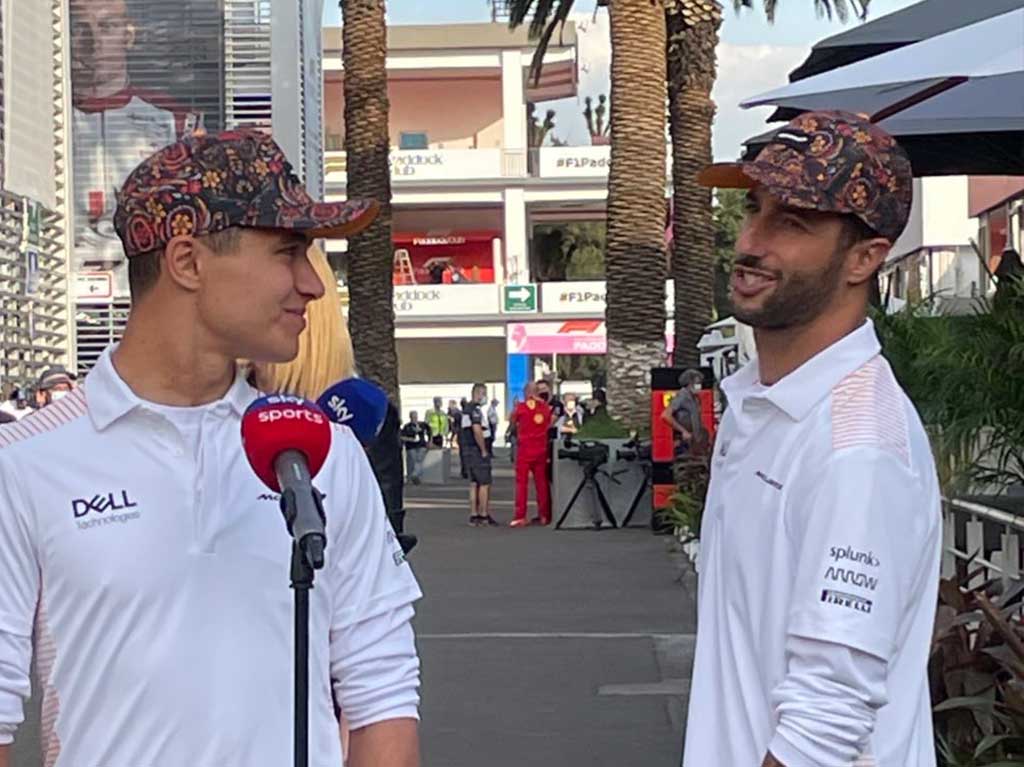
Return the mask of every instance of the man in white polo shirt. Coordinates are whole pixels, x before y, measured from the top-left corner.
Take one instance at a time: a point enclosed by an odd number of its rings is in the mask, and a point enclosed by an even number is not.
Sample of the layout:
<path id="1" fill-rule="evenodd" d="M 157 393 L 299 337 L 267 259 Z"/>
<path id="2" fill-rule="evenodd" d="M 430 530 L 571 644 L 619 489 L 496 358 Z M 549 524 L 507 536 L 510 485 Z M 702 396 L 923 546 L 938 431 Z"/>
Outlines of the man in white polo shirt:
<path id="1" fill-rule="evenodd" d="M 119 195 L 115 224 L 129 262 L 133 304 L 124 340 L 105 352 L 80 389 L 0 433 L 0 767 L 8 767 L 12 740 L 30 687 L 27 669 L 34 650 L 40 677 L 44 763 L 49 767 L 279 767 L 293 763 L 293 596 L 289 586 L 290 540 L 275 497 L 267 492 L 248 465 L 240 443 L 241 415 L 257 394 L 237 371 L 235 359 L 284 362 L 296 355 L 306 304 L 324 289 L 306 256 L 309 237 L 348 236 L 367 226 L 377 212 L 375 202 L 314 203 L 272 139 L 258 132 L 184 138 L 152 156 L 130 175 Z M 316 485 L 327 495 L 328 558 L 311 595 L 310 686 L 310 751 L 312 767 L 341 767 L 342 755 L 336 705 L 351 727 L 348 767 L 417 767 L 419 664 L 410 622 L 420 591 L 383 512 L 379 489 L 362 449 L 348 430 L 338 426 Z"/>
<path id="2" fill-rule="evenodd" d="M 748 189 L 747 214 L 739 240 L 731 287 L 736 317 L 756 329 L 758 358 L 722 384 L 730 403 L 716 442 L 701 535 L 698 632 L 684 756 L 685 767 L 935 767 L 935 754 L 926 668 L 935 613 L 940 555 L 940 496 L 929 442 L 914 408 L 896 382 L 866 315 L 870 285 L 910 215 L 912 173 L 907 157 L 888 133 L 848 113 L 810 113 L 793 120 L 752 162 L 708 167 L 700 176 L 705 185 Z"/>

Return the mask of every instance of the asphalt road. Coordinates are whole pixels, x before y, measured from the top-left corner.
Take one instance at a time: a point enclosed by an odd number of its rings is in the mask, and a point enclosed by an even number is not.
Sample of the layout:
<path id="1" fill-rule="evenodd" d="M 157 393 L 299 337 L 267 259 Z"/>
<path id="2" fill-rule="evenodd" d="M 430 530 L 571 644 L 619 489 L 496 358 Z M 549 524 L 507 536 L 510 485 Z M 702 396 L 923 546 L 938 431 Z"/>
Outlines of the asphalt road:
<path id="1" fill-rule="evenodd" d="M 422 738 L 425 767 L 679 767 L 695 622 L 693 591 L 678 583 L 678 567 L 669 556 L 666 539 L 654 537 L 646 529 L 554 531 L 550 528 L 469 528 L 465 523 L 468 506 L 466 486 L 459 481 L 447 486 L 409 488 L 407 528 L 421 539 L 410 559 L 427 596 L 418 606 L 416 625 L 423 666 Z M 13 767 L 39 767 L 38 702 L 32 700 L 15 742 Z M 507 523 L 513 513 L 511 471 L 500 467 L 495 473 L 493 516 Z"/>
<path id="2" fill-rule="evenodd" d="M 680 763 L 685 706 L 695 626 L 695 606 L 667 550 L 667 541 L 643 529 L 554 531 L 550 528 L 469 528 L 465 523 L 468 509 L 467 489 L 461 484 L 407 490 L 407 527 L 421 538 L 411 559 L 426 596 L 419 606 L 416 624 L 423 667 L 422 730 L 424 765 L 431 767 L 507 766 L 558 767 L 677 767 Z M 506 524 L 513 512 L 510 470 L 497 471 L 493 515 Z"/>

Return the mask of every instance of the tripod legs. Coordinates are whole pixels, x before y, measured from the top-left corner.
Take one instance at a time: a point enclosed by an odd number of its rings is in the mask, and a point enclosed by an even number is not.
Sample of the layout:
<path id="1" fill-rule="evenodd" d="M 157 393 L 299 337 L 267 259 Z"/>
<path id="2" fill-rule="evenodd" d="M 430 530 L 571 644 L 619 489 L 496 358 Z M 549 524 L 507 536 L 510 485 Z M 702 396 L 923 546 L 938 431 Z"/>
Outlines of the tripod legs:
<path id="1" fill-rule="evenodd" d="M 556 524 L 554 529 L 561 529 L 562 525 L 566 519 L 579 496 L 582 492 L 588 481 L 588 477 L 586 475 L 580 482 L 575 491 Z"/>
<path id="2" fill-rule="evenodd" d="M 645 493 L 650 485 L 652 474 L 650 467 L 644 466 L 644 477 L 635 494 L 626 516 L 621 524 L 622 529 L 628 527 Z"/>
<path id="3" fill-rule="evenodd" d="M 564 510 L 554 528 L 560 530 L 563 524 L 583 490 L 588 484 L 592 486 L 596 492 L 598 500 L 605 518 L 612 528 L 618 528 L 619 526 L 610 507 L 608 501 L 594 475 L 586 471 L 584 476 L 577 487 L 573 495 Z M 599 526 L 599 522 L 595 521 L 595 526 Z"/>

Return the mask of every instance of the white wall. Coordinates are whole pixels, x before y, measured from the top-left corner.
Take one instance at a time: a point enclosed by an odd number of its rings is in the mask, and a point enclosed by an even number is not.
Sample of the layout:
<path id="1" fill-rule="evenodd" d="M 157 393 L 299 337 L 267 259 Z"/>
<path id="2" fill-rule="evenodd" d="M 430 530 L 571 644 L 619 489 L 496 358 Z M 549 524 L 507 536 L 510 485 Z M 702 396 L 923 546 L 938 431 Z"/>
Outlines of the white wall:
<path id="1" fill-rule="evenodd" d="M 892 258 L 897 258 L 925 247 L 936 246 L 956 246 L 969 245 L 970 239 L 977 237 L 977 225 L 968 215 L 968 178 L 964 176 L 917 178 L 913 183 L 913 203 L 907 228 L 893 248 Z"/>

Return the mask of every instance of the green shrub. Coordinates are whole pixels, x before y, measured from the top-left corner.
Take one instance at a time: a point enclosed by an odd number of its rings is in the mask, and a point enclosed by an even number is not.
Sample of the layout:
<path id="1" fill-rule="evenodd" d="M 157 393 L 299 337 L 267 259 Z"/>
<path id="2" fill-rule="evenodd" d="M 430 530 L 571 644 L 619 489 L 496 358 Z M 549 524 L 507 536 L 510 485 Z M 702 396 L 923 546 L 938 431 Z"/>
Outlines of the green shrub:
<path id="1" fill-rule="evenodd" d="M 1024 481 L 1024 311 L 1024 286 L 1020 283 L 1005 288 L 1003 301 L 979 300 L 972 317 L 931 316 L 928 301 L 889 315 L 874 316 L 885 353 L 898 380 L 916 406 L 930 434 L 946 492 L 959 492 L 971 487 L 1003 489 Z"/>
<path id="2" fill-rule="evenodd" d="M 575 435 L 575 439 L 580 440 L 615 439 L 625 439 L 630 436 L 629 431 L 623 423 L 607 413 L 606 409 L 602 408 L 586 417 L 582 425 Z"/>

